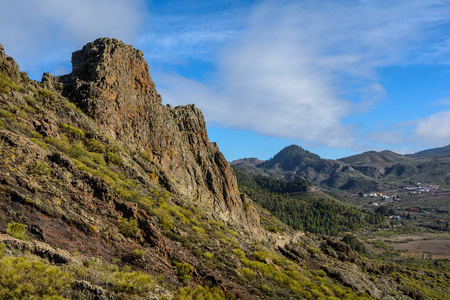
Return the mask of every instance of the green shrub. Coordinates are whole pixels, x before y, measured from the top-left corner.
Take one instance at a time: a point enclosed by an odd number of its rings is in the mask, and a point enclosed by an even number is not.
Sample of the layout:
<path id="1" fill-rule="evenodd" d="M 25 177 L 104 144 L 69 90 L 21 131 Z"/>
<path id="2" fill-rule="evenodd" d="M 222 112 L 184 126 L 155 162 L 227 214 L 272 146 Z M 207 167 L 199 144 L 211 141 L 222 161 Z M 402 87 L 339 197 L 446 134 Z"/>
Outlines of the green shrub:
<path id="1" fill-rule="evenodd" d="M 194 229 L 198 235 L 205 235 L 205 230 L 203 228 L 196 226 L 192 226 L 192 229 Z"/>
<path id="2" fill-rule="evenodd" d="M 35 95 L 42 100 L 55 100 L 57 97 L 55 93 L 47 89 L 42 89 Z"/>
<path id="3" fill-rule="evenodd" d="M 152 159 L 149 153 L 142 151 L 144 152 L 140 152 L 140 156 L 144 159 L 148 161 L 148 162 L 152 162 Z"/>
<path id="4" fill-rule="evenodd" d="M 258 251 L 254 251 L 253 254 L 259 261 L 263 261 L 265 260 L 267 256 L 264 252 Z"/>
<path id="5" fill-rule="evenodd" d="M 4 125 L 4 123 L 1 119 L 0 121 L 0 127 L 3 127 Z"/>
<path id="6" fill-rule="evenodd" d="M 0 74 L 0 93 L 8 93 L 12 90 L 19 91 L 21 90 L 20 86 L 9 78 L 1 73 Z"/>
<path id="7" fill-rule="evenodd" d="M 119 229 L 121 233 L 127 236 L 132 237 L 136 237 L 138 234 L 140 230 L 138 225 L 138 221 L 131 217 L 129 219 L 120 217 L 118 221 Z"/>
<path id="8" fill-rule="evenodd" d="M 245 267 L 239 270 L 241 274 L 247 277 L 251 278 L 255 278 L 257 275 L 257 273 L 251 269 L 247 267 Z"/>
<path id="9" fill-rule="evenodd" d="M 26 226 L 23 224 L 15 222 L 13 222 L 8 224 L 6 233 L 11 236 L 18 239 L 26 241 L 28 238 L 25 234 L 26 230 Z"/>
<path id="10" fill-rule="evenodd" d="M 11 119 L 11 120 L 15 119 L 15 115 L 12 113 L 6 110 L 2 109 L 0 109 L 0 118 L 2 118 Z"/>
<path id="11" fill-rule="evenodd" d="M 204 258 L 208 259 L 212 259 L 213 258 L 213 254 L 210 252 L 204 252 L 203 255 Z"/>
<path id="12" fill-rule="evenodd" d="M 312 246 L 311 245 L 308 249 L 308 252 L 314 255 L 315 254 L 320 252 L 320 250 Z"/>
<path id="13" fill-rule="evenodd" d="M 240 249 L 234 249 L 232 250 L 234 254 L 240 258 L 241 260 L 245 258 L 245 253 Z"/>
<path id="14" fill-rule="evenodd" d="M 55 266 L 51 266 L 38 260 L 32 260 L 21 257 L 14 258 L 12 257 L 4 257 L 0 261 L 0 295 L 2 295 L 2 299 L 50 299 L 51 296 L 55 297 L 61 294 L 63 290 L 69 287 L 72 278 L 71 274 L 67 273 Z"/>
<path id="15" fill-rule="evenodd" d="M 200 285 L 198 285 L 193 291 L 190 287 L 182 288 L 178 289 L 176 293 L 172 299 L 175 300 L 224 300 L 226 299 L 223 291 L 216 287 L 209 289 L 207 286 L 206 288 Z"/>
<path id="16" fill-rule="evenodd" d="M 48 164 L 44 162 L 36 161 L 33 166 L 28 172 L 28 174 L 46 175 L 50 175 L 50 174 L 52 170 L 48 165 Z"/>
<path id="17" fill-rule="evenodd" d="M 76 127 L 69 125 L 65 123 L 61 123 L 61 127 L 68 133 L 73 137 L 79 139 L 83 138 L 85 136 L 84 132 L 80 129 Z"/>
<path id="18" fill-rule="evenodd" d="M 279 231 L 277 226 L 275 225 L 269 225 L 268 227 L 267 225 L 267 230 L 274 233 L 278 233 L 278 231 Z"/>
<path id="19" fill-rule="evenodd" d="M 155 280 L 153 276 L 136 271 L 137 272 L 115 272 L 109 276 L 106 281 L 108 285 L 111 285 L 114 291 L 129 294 L 136 294 L 141 296 L 145 296 L 155 290 Z"/>
<path id="20" fill-rule="evenodd" d="M 4 255 L 5 251 L 5 245 L 4 243 L 0 243 L 0 259 L 2 259 Z"/>
<path id="21" fill-rule="evenodd" d="M 107 157 L 107 161 L 109 164 L 120 165 L 123 163 L 123 159 L 119 154 L 112 152 L 108 152 Z"/>
<path id="22" fill-rule="evenodd" d="M 86 141 L 86 145 L 89 151 L 99 153 L 105 153 L 106 151 L 106 146 L 102 143 L 99 141 L 95 139 L 89 139 Z"/>
<path id="23" fill-rule="evenodd" d="M 187 284 L 192 276 L 194 271 L 194 267 L 191 264 L 187 263 L 177 263 L 176 266 L 177 270 L 177 274 L 179 277 L 183 282 L 183 283 Z"/>
<path id="24" fill-rule="evenodd" d="M 366 252 L 366 248 L 364 246 L 359 240 L 358 238 L 354 236 L 349 234 L 349 235 L 344 236 L 342 240 L 345 243 L 350 246 L 351 249 L 360 253 L 364 253 Z"/>

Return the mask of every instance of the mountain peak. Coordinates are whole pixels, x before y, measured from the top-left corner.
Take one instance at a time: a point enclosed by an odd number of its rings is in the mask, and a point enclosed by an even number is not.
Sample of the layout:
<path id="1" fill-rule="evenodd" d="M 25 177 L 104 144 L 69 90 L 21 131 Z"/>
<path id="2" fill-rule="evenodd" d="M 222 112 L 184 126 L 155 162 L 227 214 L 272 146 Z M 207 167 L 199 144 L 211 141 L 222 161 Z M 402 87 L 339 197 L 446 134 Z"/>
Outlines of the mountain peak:
<path id="1" fill-rule="evenodd" d="M 320 156 L 310 152 L 301 147 L 297 145 L 290 145 L 283 149 L 272 158 L 265 162 L 259 165 L 260 166 L 265 168 L 269 168 L 273 167 L 277 165 L 282 169 L 288 171 L 292 170 L 300 165 L 302 165 L 316 161 L 320 160 Z"/>

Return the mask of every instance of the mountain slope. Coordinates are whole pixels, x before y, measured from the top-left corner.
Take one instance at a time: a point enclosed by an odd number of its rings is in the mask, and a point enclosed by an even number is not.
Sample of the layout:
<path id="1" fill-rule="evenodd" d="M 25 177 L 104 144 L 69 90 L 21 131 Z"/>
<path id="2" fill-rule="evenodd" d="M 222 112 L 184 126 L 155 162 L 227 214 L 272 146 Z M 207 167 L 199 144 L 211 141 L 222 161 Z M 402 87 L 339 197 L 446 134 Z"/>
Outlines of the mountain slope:
<path id="1" fill-rule="evenodd" d="M 424 150 L 413 154 L 406 155 L 406 156 L 416 158 L 424 157 L 441 156 L 446 155 L 450 155 L 450 145 L 447 145 L 447 146 Z"/>
<path id="2" fill-rule="evenodd" d="M 73 54 L 73 73 L 59 78 L 44 74 L 42 82 L 35 82 L 19 71 L 17 64 L 0 49 L 0 269 L 0 295 L 13 299 L 39 298 L 78 299 L 221 299 L 358 298 L 391 298 L 395 294 L 407 299 L 413 296 L 406 267 L 395 266 L 401 280 L 395 282 L 385 273 L 393 265 L 366 260 L 336 237 L 311 235 L 292 230 L 238 191 L 234 173 L 215 144 L 209 141 L 201 112 L 193 106 L 177 107 L 163 106 L 149 73 L 141 52 L 114 39 L 98 39 Z M 445 296 L 445 284 L 435 280 L 429 290 L 422 291 L 417 294 L 425 298 L 431 293 Z M 438 275 L 432 270 L 420 280 L 433 280 Z M 277 233 L 266 230 L 271 225 L 281 229 Z"/>
<path id="3" fill-rule="evenodd" d="M 244 159 L 232 162 L 231 165 L 243 169 L 249 173 L 264 174 L 277 178 L 292 180 L 303 178 L 318 186 L 335 189 L 358 192 L 362 191 L 367 192 L 387 189 L 391 186 L 400 186 L 409 185 L 419 181 L 441 185 L 446 187 L 450 186 L 450 156 L 446 155 L 436 156 L 422 156 L 416 157 L 400 155 L 390 151 L 371 151 L 356 155 L 335 160 L 323 159 L 297 146 L 289 146 L 282 150 L 271 159 L 258 164 L 252 163 Z"/>

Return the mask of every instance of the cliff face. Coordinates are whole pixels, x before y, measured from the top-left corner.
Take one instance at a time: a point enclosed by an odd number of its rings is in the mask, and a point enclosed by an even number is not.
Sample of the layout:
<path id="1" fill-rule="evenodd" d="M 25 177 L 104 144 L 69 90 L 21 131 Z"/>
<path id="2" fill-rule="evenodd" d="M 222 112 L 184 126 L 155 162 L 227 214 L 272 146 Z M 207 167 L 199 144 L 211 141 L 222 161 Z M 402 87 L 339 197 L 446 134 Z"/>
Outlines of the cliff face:
<path id="1" fill-rule="evenodd" d="M 114 137 L 134 153 L 147 152 L 162 172 L 159 180 L 170 190 L 190 200 L 196 200 L 200 206 L 213 209 L 221 219 L 238 223 L 257 236 L 260 236 L 259 217 L 252 205 L 247 204 L 245 209 L 237 188 L 237 184 L 233 171 L 215 143 L 211 143 L 208 138 L 204 118 L 200 110 L 191 105 L 173 108 L 161 105 L 161 98 L 150 76 L 147 64 L 143 58 L 142 52 L 114 39 L 102 38 L 86 45 L 81 50 L 73 53 L 72 59 L 73 69 L 72 74 L 62 77 L 65 87 L 65 93 L 82 108 L 84 112 L 105 128 L 110 135 Z"/>

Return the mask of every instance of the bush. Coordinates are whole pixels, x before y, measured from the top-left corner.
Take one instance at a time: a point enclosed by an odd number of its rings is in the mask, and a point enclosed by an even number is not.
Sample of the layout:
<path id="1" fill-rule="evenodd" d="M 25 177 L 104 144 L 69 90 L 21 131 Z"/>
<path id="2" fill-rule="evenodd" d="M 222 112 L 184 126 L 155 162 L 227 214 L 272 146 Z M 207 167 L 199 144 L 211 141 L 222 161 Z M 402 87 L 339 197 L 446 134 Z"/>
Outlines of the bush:
<path id="1" fill-rule="evenodd" d="M 25 234 L 26 230 L 26 226 L 25 225 L 20 223 L 13 222 L 8 224 L 6 233 L 11 236 L 18 239 L 26 241 L 28 238 Z"/>
<path id="2" fill-rule="evenodd" d="M 69 285 L 72 280 L 72 276 L 55 266 L 51 266 L 38 260 L 30 260 L 23 257 L 14 258 L 12 257 L 4 257 L 0 261 L 0 292 L 2 299 L 39 299 L 59 296 Z"/>
<path id="3" fill-rule="evenodd" d="M 13 119 L 15 119 L 15 115 L 12 113 L 6 110 L 2 109 L 0 109 L 0 118 Z"/>
<path id="4" fill-rule="evenodd" d="M 127 236 L 132 237 L 136 237 L 140 231 L 137 220 L 136 220 L 132 217 L 128 218 L 130 219 L 124 218 L 120 218 L 118 222 L 119 222 L 119 229 L 121 233 Z"/>
<path id="5" fill-rule="evenodd" d="M 254 251 L 253 253 L 256 258 L 260 261 L 264 261 L 265 260 L 267 256 L 264 252 L 258 251 Z"/>
<path id="6" fill-rule="evenodd" d="M 187 284 L 192 276 L 194 271 L 194 267 L 191 264 L 187 263 L 178 263 L 176 264 L 177 270 L 177 274 L 182 281 L 183 281 L 183 283 Z"/>
<path id="7" fill-rule="evenodd" d="M 200 285 L 199 285 L 193 290 L 189 287 L 184 288 L 180 288 L 176 293 L 172 299 L 175 300 L 198 300 L 202 299 L 207 300 L 224 300 L 226 299 L 223 291 L 216 287 L 209 289 L 207 286 L 206 288 Z"/>
<path id="8" fill-rule="evenodd" d="M 53 92 L 47 89 L 42 89 L 35 95 L 42 100 L 55 100 L 56 98 L 56 94 Z"/>
<path id="9" fill-rule="evenodd" d="M 347 235 L 343 237 L 342 241 L 348 245 L 349 245 L 351 249 L 355 251 L 360 253 L 364 253 L 366 252 L 366 248 L 364 246 L 359 240 L 359 239 L 352 235 Z"/>
<path id="10" fill-rule="evenodd" d="M 4 255 L 5 251 L 5 245 L 4 243 L 0 243 L 0 259 L 2 259 Z"/>
<path id="11" fill-rule="evenodd" d="M 0 92 L 3 93 L 7 93 L 11 91 L 11 90 L 20 91 L 20 86 L 9 78 L 1 73 L 0 74 Z"/>
<path id="12" fill-rule="evenodd" d="M 112 152 L 108 152 L 107 157 L 107 161 L 109 164 L 120 165 L 123 163 L 123 159 L 119 154 Z"/>
<path id="13" fill-rule="evenodd" d="M 162 211 L 158 216 L 159 221 L 161 225 L 165 230 L 169 230 L 173 227 L 173 223 L 174 223 L 172 218 L 168 212 L 164 210 L 162 210 Z"/>
<path id="14" fill-rule="evenodd" d="M 151 292 L 155 291 L 155 281 L 153 276 L 139 272 L 115 272 L 105 281 L 110 285 L 112 285 L 112 289 L 118 292 L 129 294 L 136 294 L 141 296 L 145 296 Z"/>
<path id="15" fill-rule="evenodd" d="M 106 151 L 106 146 L 102 143 L 99 141 L 95 139 L 89 139 L 88 141 L 87 139 L 86 146 L 87 146 L 89 151 L 99 153 L 105 153 Z"/>
<path id="16" fill-rule="evenodd" d="M 64 130 L 75 138 L 80 139 L 84 137 L 85 136 L 84 132 L 80 129 L 76 127 L 69 125 L 65 123 L 61 123 L 61 126 Z"/>
<path id="17" fill-rule="evenodd" d="M 50 175 L 50 174 L 52 170 L 48 165 L 48 164 L 44 162 L 36 161 L 33 166 L 28 172 L 28 174 L 46 175 Z"/>
<path id="18" fill-rule="evenodd" d="M 208 259 L 212 259 L 213 258 L 213 254 L 210 252 L 204 252 L 203 255 L 204 258 Z"/>

